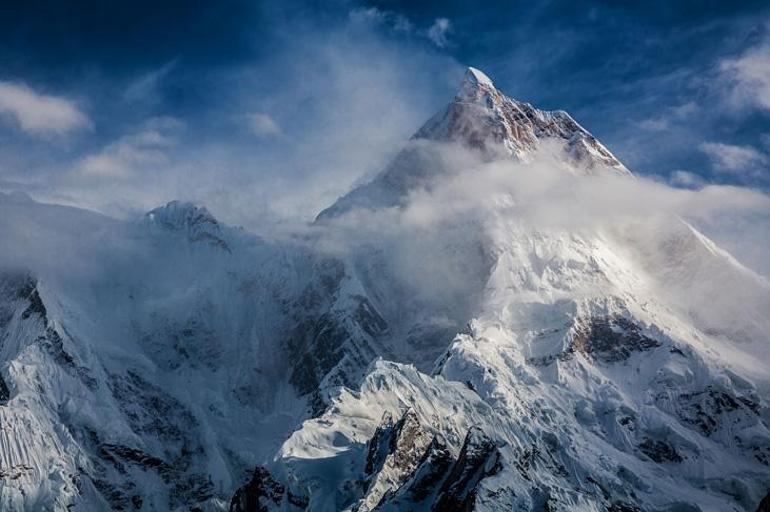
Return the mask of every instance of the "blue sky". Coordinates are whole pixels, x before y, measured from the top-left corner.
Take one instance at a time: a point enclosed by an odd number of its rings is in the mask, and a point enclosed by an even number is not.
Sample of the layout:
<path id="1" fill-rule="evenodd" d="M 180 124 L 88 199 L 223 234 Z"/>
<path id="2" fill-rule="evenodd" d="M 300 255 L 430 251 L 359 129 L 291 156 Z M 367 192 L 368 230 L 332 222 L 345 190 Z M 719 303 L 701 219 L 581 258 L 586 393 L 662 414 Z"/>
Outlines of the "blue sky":
<path id="1" fill-rule="evenodd" d="M 506 94 L 546 109 L 566 109 L 635 172 L 689 188 L 715 183 L 770 189 L 770 9 L 765 2 L 484 2 L 325 2 L 165 2 L 31 1 L 6 4 L 0 17 L 0 189 L 22 189 L 41 199 L 80 205 L 118 216 L 133 214 L 177 197 L 204 203 L 225 220 L 254 227 L 288 218 L 308 219 L 351 186 L 371 176 L 422 123 L 452 97 L 466 65 L 482 68 Z"/>

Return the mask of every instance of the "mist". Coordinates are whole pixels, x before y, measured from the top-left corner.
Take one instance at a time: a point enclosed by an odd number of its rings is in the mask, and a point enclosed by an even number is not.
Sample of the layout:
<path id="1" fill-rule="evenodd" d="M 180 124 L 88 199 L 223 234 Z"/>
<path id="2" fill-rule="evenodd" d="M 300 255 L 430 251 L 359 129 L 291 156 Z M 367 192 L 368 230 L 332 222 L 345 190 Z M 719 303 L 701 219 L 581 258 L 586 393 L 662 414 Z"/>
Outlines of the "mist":
<path id="1" fill-rule="evenodd" d="M 702 229 L 719 244 L 724 243 L 737 259 L 754 270 L 767 276 L 770 270 L 767 264 L 767 235 L 770 224 L 770 196 L 757 189 L 724 185 L 707 185 L 696 189 L 675 187 L 654 178 L 618 176 L 609 170 L 597 170 L 586 177 L 564 164 L 559 143 L 544 144 L 529 162 L 501 161 L 485 162 L 474 152 L 436 143 L 419 142 L 430 145 L 443 163 L 443 172 L 433 177 L 426 186 L 411 191 L 402 204 L 380 209 L 359 209 L 348 212 L 333 221 L 322 238 L 327 249 L 346 252 L 353 248 L 375 243 L 390 251 L 424 249 L 424 259 L 436 264 L 436 254 L 451 254 L 445 246 L 453 243 L 452 234 L 462 237 L 474 231 L 487 238 L 493 230 L 508 226 L 532 230 L 595 233 L 599 230 L 615 230 L 646 221 L 656 221 L 665 225 L 679 224 L 683 221 Z M 441 239 L 439 247 L 428 247 L 431 239 Z M 414 276 L 427 275 L 420 270 L 414 270 Z"/>

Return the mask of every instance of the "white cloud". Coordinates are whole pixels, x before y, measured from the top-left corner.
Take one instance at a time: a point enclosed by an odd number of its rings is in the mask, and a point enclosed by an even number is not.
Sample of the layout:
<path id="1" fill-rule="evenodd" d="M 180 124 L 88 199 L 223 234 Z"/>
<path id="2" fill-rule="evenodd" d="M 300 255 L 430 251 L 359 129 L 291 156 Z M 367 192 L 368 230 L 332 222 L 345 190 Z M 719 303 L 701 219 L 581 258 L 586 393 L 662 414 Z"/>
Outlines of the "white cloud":
<path id="1" fill-rule="evenodd" d="M 700 188 L 706 185 L 706 181 L 700 176 L 694 173 L 684 170 L 674 170 L 669 177 L 669 182 L 673 185 L 678 187 L 693 188 Z"/>
<path id="2" fill-rule="evenodd" d="M 396 32 L 409 33 L 413 33 L 421 37 L 425 37 L 436 46 L 440 48 L 446 47 L 449 43 L 448 35 L 452 30 L 452 24 L 449 19 L 442 17 L 436 18 L 430 26 L 424 29 L 416 30 L 413 22 L 403 15 L 393 11 L 384 10 L 374 7 L 358 8 L 354 9 L 349 12 L 349 18 L 353 23 L 361 24 L 378 25 L 387 27 Z"/>
<path id="3" fill-rule="evenodd" d="M 638 123 L 639 127 L 647 131 L 656 132 L 666 131 L 670 129 L 673 123 L 687 119 L 692 114 L 698 110 L 697 105 L 693 102 L 689 102 L 676 106 L 667 108 L 662 115 L 646 119 Z"/>
<path id="4" fill-rule="evenodd" d="M 151 169 L 167 163 L 169 159 L 167 150 L 177 144 L 176 133 L 183 126 L 180 121 L 170 118 L 155 118 L 146 122 L 140 131 L 126 135 L 107 145 L 99 152 L 86 156 L 80 160 L 75 170 L 76 175 L 84 177 L 99 178 L 113 178 L 124 179 L 135 175 L 138 171 Z"/>
<path id="5" fill-rule="evenodd" d="M 669 127 L 669 121 L 664 118 L 649 118 L 639 122 L 640 129 L 641 128 L 648 131 L 658 132 L 661 131 L 666 131 Z"/>
<path id="6" fill-rule="evenodd" d="M 74 103 L 64 98 L 37 93 L 26 85 L 4 81 L 0 81 L 0 113 L 10 116 L 24 132 L 33 135 L 62 135 L 77 129 L 88 128 L 92 125 L 88 117 L 77 108 Z"/>
<path id="7" fill-rule="evenodd" d="M 608 173 L 586 176 L 574 176 L 561 167 L 559 152 L 555 156 L 547 148 L 535 155 L 529 164 L 506 161 L 482 163 L 473 155 L 464 155 L 455 148 L 434 146 L 443 154 L 447 164 L 424 188 L 411 190 L 401 206 L 376 209 L 354 209 L 330 220 L 320 241 L 325 250 L 344 255 L 354 254 L 360 248 L 381 247 L 395 270 L 392 275 L 404 278 L 404 286 L 414 286 L 416 293 L 440 298 L 472 295 L 483 280 L 486 254 L 493 254 L 498 240 L 505 244 L 509 233 L 531 230 L 541 233 L 614 233 L 643 238 L 637 228 L 650 225 L 664 233 L 681 225 L 681 218 L 697 226 L 708 226 L 707 234 L 719 241 L 731 236 L 729 246 L 737 257 L 761 272 L 768 270 L 767 263 L 757 256 L 767 254 L 769 246 L 754 247 L 757 233 L 767 228 L 770 217 L 770 197 L 757 190 L 731 186 L 709 185 L 691 188 L 677 188 L 641 177 L 632 179 Z"/>
<path id="8" fill-rule="evenodd" d="M 414 28 L 412 22 L 405 16 L 391 11 L 383 10 L 373 7 L 367 8 L 355 8 L 349 12 L 349 17 L 352 22 L 357 23 L 365 23 L 386 25 L 398 32 L 411 32 Z"/>
<path id="9" fill-rule="evenodd" d="M 446 47 L 449 42 L 448 38 L 448 34 L 452 29 L 452 25 L 449 19 L 441 17 L 440 18 L 436 18 L 432 26 L 427 31 L 427 36 L 434 44 L 440 48 Z"/>
<path id="10" fill-rule="evenodd" d="M 751 146 L 742 146 L 711 142 L 707 142 L 700 145 L 700 149 L 710 157 L 713 166 L 716 170 L 732 172 L 752 171 L 758 166 L 763 166 L 768 164 L 769 160 L 767 156 Z"/>
<path id="11" fill-rule="evenodd" d="M 282 132 L 280 125 L 268 114 L 259 112 L 248 114 L 248 122 L 251 132 L 258 137 L 268 137 L 280 135 Z"/>
<path id="12" fill-rule="evenodd" d="M 752 106 L 770 110 L 770 43 L 766 42 L 749 49 L 740 57 L 733 59 L 725 59 L 718 65 L 723 78 L 731 87 L 730 95 L 734 103 L 739 106 Z"/>

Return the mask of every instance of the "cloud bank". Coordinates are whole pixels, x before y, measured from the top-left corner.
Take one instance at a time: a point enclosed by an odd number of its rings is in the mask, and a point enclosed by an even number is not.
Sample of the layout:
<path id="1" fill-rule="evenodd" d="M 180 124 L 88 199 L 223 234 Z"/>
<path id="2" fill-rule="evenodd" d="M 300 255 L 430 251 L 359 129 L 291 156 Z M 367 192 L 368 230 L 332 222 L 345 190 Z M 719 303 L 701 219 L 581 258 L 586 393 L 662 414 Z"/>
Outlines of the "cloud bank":
<path id="1" fill-rule="evenodd" d="M 753 147 L 711 142 L 705 142 L 700 145 L 701 150 L 708 155 L 711 160 L 714 167 L 718 170 L 732 172 L 751 171 L 770 162 L 770 158 Z"/>
<path id="2" fill-rule="evenodd" d="M 435 150 L 442 153 L 447 170 L 425 187 L 411 192 L 404 205 L 375 210 L 354 210 L 335 220 L 325 242 L 344 251 L 380 240 L 384 251 L 413 251 L 417 246 L 427 254 L 422 260 L 432 265 L 446 257 L 454 259 L 449 267 L 460 266 L 465 258 L 474 259 L 473 251 L 460 251 L 458 256 L 453 255 L 456 248 L 465 244 L 469 233 L 478 233 L 482 238 L 497 230 L 524 229 L 596 234 L 604 230 L 622 232 L 634 229 L 629 226 L 657 221 L 661 225 L 678 225 L 682 219 L 697 226 L 736 254 L 739 260 L 761 273 L 770 276 L 770 264 L 758 255 L 767 255 L 770 249 L 766 233 L 770 231 L 770 196 L 755 189 L 722 185 L 695 186 L 685 189 L 642 177 L 628 178 L 608 172 L 592 176 L 573 175 L 562 161 L 560 148 L 545 145 L 528 164 L 510 161 L 480 163 L 476 155 L 438 146 Z M 421 271 L 407 273 L 417 280 Z"/>

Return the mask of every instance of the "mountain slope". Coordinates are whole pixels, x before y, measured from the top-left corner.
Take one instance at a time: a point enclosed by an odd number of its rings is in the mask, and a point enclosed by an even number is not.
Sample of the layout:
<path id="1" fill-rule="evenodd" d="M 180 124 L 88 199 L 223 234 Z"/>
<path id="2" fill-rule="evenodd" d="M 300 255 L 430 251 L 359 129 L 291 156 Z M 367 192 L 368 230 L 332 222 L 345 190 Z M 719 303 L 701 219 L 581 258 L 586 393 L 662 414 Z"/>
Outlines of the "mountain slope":
<path id="1" fill-rule="evenodd" d="M 268 470 L 284 477 L 289 495 L 302 496 L 308 510 L 512 510 L 753 510 L 770 485 L 767 370 L 770 288 L 764 279 L 747 270 L 693 228 L 677 218 L 620 219 L 585 225 L 535 224 L 506 213 L 524 199 L 506 191 L 485 198 L 493 215 L 442 219 L 437 238 L 459 230 L 473 234 L 487 256 L 482 261 L 483 290 L 471 308 L 468 329 L 458 334 L 431 372 L 397 364 L 376 363 L 357 393 L 343 392 L 321 418 L 307 421 L 285 444 Z M 482 74 L 470 69 L 456 100 L 414 137 L 462 143 L 481 155 L 479 161 L 537 158 L 531 145 L 544 145 L 550 137 L 564 140 L 558 164 L 565 177 L 598 174 L 628 176 L 627 170 L 599 144 L 588 161 L 573 157 L 574 140 L 592 141 L 579 131 L 564 137 L 555 120 L 569 120 L 566 114 L 535 114 L 552 129 L 514 130 L 502 108 L 520 108 L 521 104 L 503 97 Z M 431 145 L 418 146 L 418 174 L 398 160 L 371 183 L 353 191 L 319 217 L 325 223 L 367 209 L 411 209 L 415 189 L 435 190 L 456 171 L 439 158 L 447 154 Z M 368 467 L 372 450 L 392 419 L 412 417 L 426 432 L 411 444 L 418 454 L 395 468 L 387 463 L 373 473 Z M 493 444 L 473 469 L 455 470 L 474 428 Z M 465 489 L 450 505 L 445 496 L 450 488 Z M 435 206 L 449 216 L 453 210 L 444 203 Z M 457 483 L 457 474 L 474 475 Z M 279 499 L 274 506 L 292 509 Z"/>

